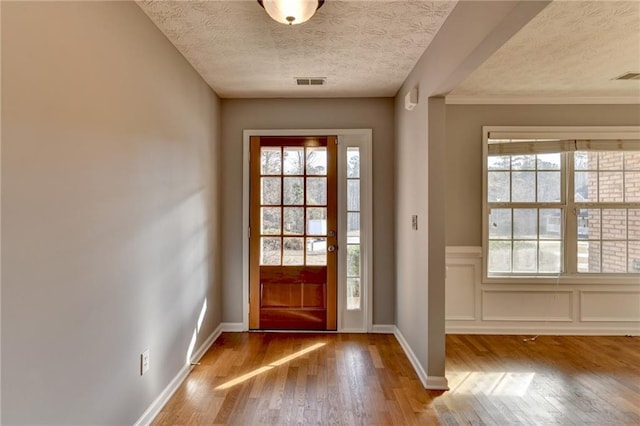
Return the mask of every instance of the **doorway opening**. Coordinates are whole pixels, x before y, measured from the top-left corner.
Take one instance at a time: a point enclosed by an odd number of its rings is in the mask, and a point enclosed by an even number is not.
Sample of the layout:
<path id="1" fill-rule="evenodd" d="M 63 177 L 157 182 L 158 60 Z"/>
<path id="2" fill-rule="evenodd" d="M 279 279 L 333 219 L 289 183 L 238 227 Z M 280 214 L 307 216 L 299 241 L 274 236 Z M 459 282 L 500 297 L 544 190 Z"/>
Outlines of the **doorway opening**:
<path id="1" fill-rule="evenodd" d="M 243 242 L 243 326 L 244 330 L 318 330 L 348 332 L 369 332 L 372 327 L 372 226 L 371 149 L 372 133 L 370 129 L 324 129 L 320 130 L 244 130 L 243 221 L 248 237 Z"/>

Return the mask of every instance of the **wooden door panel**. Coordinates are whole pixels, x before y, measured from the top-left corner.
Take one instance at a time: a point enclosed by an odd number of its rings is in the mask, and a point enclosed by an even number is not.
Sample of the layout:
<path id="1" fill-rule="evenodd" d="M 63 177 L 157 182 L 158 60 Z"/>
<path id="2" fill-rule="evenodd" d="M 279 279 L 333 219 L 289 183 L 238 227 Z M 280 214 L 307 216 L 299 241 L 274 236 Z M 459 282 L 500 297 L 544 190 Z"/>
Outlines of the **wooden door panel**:
<path id="1" fill-rule="evenodd" d="M 260 309 L 260 323 L 261 329 L 273 329 L 296 330 L 302 329 L 309 330 L 327 330 L 326 315 L 326 310 L 314 309 L 284 309 Z"/>
<path id="2" fill-rule="evenodd" d="M 335 330 L 337 321 L 336 288 L 337 254 L 327 249 L 337 244 L 337 153 L 335 137 L 251 137 L 251 165 L 250 224 L 251 230 L 250 253 L 250 329 L 294 329 Z"/>
<path id="3" fill-rule="evenodd" d="M 326 294 L 325 289 L 326 283 L 298 283 L 294 284 L 278 283 L 263 283 L 261 285 L 261 290 L 260 305 L 261 309 L 268 308 L 311 308 L 326 309 Z"/>

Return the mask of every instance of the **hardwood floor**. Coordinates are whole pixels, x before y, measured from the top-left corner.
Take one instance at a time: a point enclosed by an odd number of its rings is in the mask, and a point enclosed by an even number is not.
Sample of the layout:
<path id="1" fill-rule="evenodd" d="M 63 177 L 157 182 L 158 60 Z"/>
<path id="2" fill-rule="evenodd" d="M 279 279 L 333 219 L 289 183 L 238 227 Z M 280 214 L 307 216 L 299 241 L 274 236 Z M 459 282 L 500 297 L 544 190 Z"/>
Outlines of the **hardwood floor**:
<path id="1" fill-rule="evenodd" d="M 509 425 L 640 425 L 640 338 L 614 337 L 568 337 L 540 336 L 534 341 L 523 341 L 523 336 L 487 336 L 447 335 L 447 376 L 451 390 L 447 392 L 428 391 L 423 388 L 400 346 L 393 335 L 361 334 L 223 333 L 154 421 L 154 425 L 216 424 L 243 425 L 343 424 L 356 425 L 461 425 L 466 424 Z"/>

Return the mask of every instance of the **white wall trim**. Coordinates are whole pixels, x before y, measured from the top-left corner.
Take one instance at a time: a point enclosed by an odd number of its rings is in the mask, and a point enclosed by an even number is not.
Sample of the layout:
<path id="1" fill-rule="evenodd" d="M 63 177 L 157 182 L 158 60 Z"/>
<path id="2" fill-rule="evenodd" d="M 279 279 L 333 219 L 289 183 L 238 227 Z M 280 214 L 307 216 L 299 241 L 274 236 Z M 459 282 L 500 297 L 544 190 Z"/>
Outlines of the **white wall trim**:
<path id="1" fill-rule="evenodd" d="M 199 362 L 202 357 L 203 357 L 213 344 L 220 336 L 223 331 L 223 324 L 220 324 L 207 338 L 193 354 L 190 362 L 195 363 Z"/>
<path id="2" fill-rule="evenodd" d="M 394 334 L 395 332 L 396 326 L 392 324 L 374 324 L 371 329 L 371 333 L 382 334 Z"/>
<path id="3" fill-rule="evenodd" d="M 517 105 L 540 104 L 640 104 L 640 99 L 636 97 L 482 97 L 462 96 L 448 95 L 445 100 L 446 104 L 455 105 L 455 104 L 468 105 Z"/>
<path id="4" fill-rule="evenodd" d="M 425 389 L 434 390 L 449 390 L 448 383 L 446 377 L 428 376 L 421 365 L 417 357 L 404 337 L 399 329 L 394 326 L 394 335 L 400 344 Z"/>
<path id="5" fill-rule="evenodd" d="M 222 330 L 222 332 L 243 332 L 248 331 L 247 327 L 246 327 L 245 323 L 241 322 L 233 323 L 235 322 L 226 322 L 221 324 Z"/>
<path id="6" fill-rule="evenodd" d="M 185 364 L 167 386 L 151 404 L 138 420 L 133 425 L 138 426 L 149 425 L 155 418 L 187 377 L 194 366 Z M 223 324 L 220 324 L 207 338 L 194 353 L 192 358 L 192 362 L 197 363 L 221 334 L 223 330 Z"/>

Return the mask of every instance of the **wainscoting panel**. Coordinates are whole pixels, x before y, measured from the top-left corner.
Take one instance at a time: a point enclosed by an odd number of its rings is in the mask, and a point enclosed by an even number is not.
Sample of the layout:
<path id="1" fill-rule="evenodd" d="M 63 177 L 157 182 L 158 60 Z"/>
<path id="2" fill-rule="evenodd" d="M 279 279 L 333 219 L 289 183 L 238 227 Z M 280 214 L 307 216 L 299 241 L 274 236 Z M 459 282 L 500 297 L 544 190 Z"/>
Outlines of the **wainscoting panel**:
<path id="1" fill-rule="evenodd" d="M 475 282 L 480 279 L 481 269 L 480 259 L 478 258 L 474 263 L 464 260 L 460 262 L 458 259 L 452 259 L 448 262 L 446 272 L 447 282 L 445 300 L 445 315 L 447 320 L 475 320 L 477 315 L 476 312 L 476 293 Z"/>
<path id="2" fill-rule="evenodd" d="M 631 335 L 640 335 L 640 284 L 613 285 L 572 283 L 554 284 L 482 284 L 482 247 L 447 247 L 446 310 L 446 333 L 500 334 Z"/>
<path id="3" fill-rule="evenodd" d="M 572 301 L 573 291 L 558 291 L 552 292 L 543 290 L 539 291 L 505 290 L 482 290 L 482 319 L 492 321 L 572 321 Z"/>
<path id="4" fill-rule="evenodd" d="M 640 291 L 618 291 L 614 292 L 594 291 L 585 290 L 580 292 L 580 301 L 581 311 L 580 320 L 586 322 L 591 322 L 602 321 L 607 322 L 630 321 L 637 321 L 640 316 Z"/>

